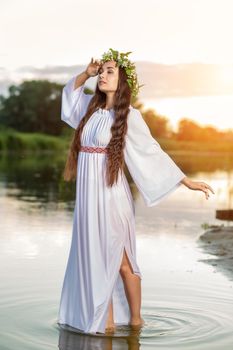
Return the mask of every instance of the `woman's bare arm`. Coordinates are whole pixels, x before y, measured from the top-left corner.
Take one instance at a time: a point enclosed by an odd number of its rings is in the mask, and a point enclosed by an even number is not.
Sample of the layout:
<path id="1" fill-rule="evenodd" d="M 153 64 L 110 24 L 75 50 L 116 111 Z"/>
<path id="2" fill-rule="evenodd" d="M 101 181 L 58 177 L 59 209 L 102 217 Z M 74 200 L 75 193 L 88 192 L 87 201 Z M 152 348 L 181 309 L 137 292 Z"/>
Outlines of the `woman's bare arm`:
<path id="1" fill-rule="evenodd" d="M 207 191 L 211 191 L 214 195 L 215 193 L 212 187 L 206 183 L 202 181 L 193 181 L 191 180 L 187 177 L 186 177 L 180 181 L 183 184 L 188 188 L 192 190 L 199 190 L 204 192 L 206 196 L 206 198 L 207 200 L 209 196 L 209 192 Z"/>
<path id="2" fill-rule="evenodd" d="M 90 63 L 88 64 L 87 68 L 83 72 L 76 76 L 75 83 L 74 89 L 76 89 L 85 83 L 88 78 L 96 76 L 101 65 L 101 64 L 100 60 L 92 58 Z"/>
<path id="3" fill-rule="evenodd" d="M 89 77 L 89 76 L 85 70 L 84 72 L 83 72 L 76 76 L 75 82 L 74 89 L 78 89 L 77 88 L 84 84 Z"/>

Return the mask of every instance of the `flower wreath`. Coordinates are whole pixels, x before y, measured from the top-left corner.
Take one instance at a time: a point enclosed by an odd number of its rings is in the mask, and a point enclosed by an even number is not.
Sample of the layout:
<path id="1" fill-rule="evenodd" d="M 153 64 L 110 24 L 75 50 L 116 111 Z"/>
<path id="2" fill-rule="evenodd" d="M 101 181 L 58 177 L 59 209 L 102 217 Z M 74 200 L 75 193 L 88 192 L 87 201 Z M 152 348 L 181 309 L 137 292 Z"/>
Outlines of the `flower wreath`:
<path id="1" fill-rule="evenodd" d="M 119 66 L 120 66 L 124 68 L 127 75 L 127 81 L 130 88 L 133 96 L 136 97 L 139 91 L 139 88 L 145 84 L 139 86 L 137 77 L 135 64 L 128 59 L 128 55 L 133 52 L 120 53 L 120 52 L 111 48 L 110 48 L 108 51 L 103 53 L 101 60 L 102 63 L 112 60 L 116 61 L 118 67 Z"/>

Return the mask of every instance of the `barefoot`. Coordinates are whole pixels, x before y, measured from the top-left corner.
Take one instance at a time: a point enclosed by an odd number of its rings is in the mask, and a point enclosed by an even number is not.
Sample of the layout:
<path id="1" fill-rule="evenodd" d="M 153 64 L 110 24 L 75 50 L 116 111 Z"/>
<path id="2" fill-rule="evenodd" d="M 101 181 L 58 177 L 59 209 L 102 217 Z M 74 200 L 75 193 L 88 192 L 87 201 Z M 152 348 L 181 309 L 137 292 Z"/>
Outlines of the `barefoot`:
<path id="1" fill-rule="evenodd" d="M 141 317 L 136 319 L 131 319 L 129 324 L 132 326 L 140 327 L 144 326 L 145 322 Z"/>
<path id="2" fill-rule="evenodd" d="M 115 324 L 107 324 L 105 330 L 107 332 L 114 332 L 115 330 Z"/>

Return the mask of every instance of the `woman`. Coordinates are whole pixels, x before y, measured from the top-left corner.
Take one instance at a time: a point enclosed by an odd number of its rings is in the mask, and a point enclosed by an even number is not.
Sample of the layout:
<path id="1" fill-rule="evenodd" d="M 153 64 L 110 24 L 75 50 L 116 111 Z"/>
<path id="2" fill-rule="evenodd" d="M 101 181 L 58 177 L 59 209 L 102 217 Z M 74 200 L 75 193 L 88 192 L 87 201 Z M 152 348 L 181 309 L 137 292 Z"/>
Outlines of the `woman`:
<path id="1" fill-rule="evenodd" d="M 92 59 L 84 72 L 70 79 L 63 89 L 61 119 L 75 129 L 64 173 L 64 179 L 68 181 L 76 178 L 76 198 L 71 245 L 62 289 L 58 324 L 66 324 L 86 333 L 104 333 L 108 330 L 114 330 L 115 325 L 129 325 L 141 328 L 144 323 L 140 313 L 141 303 L 141 274 L 136 258 L 135 219 L 135 208 L 130 188 L 123 170 L 126 165 L 147 206 L 155 205 L 183 184 L 189 189 L 204 191 L 207 200 L 209 196 L 208 190 L 214 193 L 211 187 L 203 182 L 191 181 L 162 149 L 158 143 L 152 136 L 139 110 L 132 107 L 130 103 L 132 95 L 136 97 L 139 87 L 134 64 L 128 58 L 129 52 L 123 53 L 111 49 L 104 53 L 101 60 Z M 98 79 L 95 94 L 90 96 L 84 93 L 84 84 L 88 78 L 98 75 Z"/>

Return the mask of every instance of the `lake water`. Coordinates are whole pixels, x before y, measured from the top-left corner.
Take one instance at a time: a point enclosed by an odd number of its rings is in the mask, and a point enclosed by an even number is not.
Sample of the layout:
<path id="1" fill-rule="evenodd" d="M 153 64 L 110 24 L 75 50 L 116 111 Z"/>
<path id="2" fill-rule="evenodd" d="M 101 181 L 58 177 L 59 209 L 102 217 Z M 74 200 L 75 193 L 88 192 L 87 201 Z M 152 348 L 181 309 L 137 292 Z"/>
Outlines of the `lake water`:
<path id="1" fill-rule="evenodd" d="M 225 223 L 215 219 L 215 210 L 228 207 L 230 202 L 229 193 L 232 185 L 233 169 L 232 156 L 216 157 L 212 158 L 204 156 L 173 156 L 174 160 L 191 179 L 207 181 L 214 189 L 216 194 L 206 201 L 204 193 L 188 190 L 184 185 L 155 207 L 147 208 L 133 185 L 132 190 L 136 206 L 136 225 L 138 262 L 142 272 L 142 316 L 146 323 L 139 333 L 125 327 L 119 327 L 114 336 L 90 336 L 82 335 L 57 327 L 57 317 L 60 295 L 71 239 L 75 189 L 74 184 L 63 183 L 61 176 L 65 158 L 59 155 L 18 156 L 0 157 L 0 210 L 1 220 L 0 241 L 1 245 L 0 264 L 1 287 L 0 292 L 0 346 L 1 350 L 26 349 L 80 349 L 84 350 L 137 349 L 196 349 L 201 350 L 232 349 L 233 339 L 233 279 L 204 261 L 210 257 L 198 246 L 198 238 L 203 232 L 202 223 L 216 224 Z"/>

